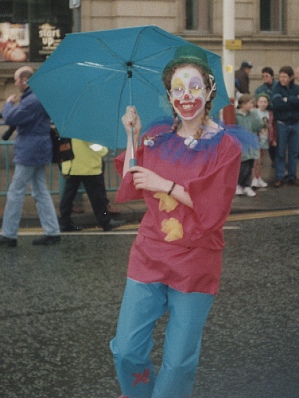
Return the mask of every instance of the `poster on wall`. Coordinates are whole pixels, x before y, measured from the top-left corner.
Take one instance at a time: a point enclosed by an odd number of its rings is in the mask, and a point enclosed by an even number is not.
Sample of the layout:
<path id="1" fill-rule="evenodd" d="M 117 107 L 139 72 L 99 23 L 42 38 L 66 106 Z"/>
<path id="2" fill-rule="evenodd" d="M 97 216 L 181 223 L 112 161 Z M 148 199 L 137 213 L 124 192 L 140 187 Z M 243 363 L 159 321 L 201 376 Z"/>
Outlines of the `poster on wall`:
<path id="1" fill-rule="evenodd" d="M 68 26 L 63 24 L 55 25 L 48 23 L 39 24 L 37 23 L 30 23 L 30 61 L 35 62 L 43 62 L 58 46 L 65 36 L 67 27 Z"/>
<path id="2" fill-rule="evenodd" d="M 57 47 L 65 36 L 66 33 L 69 32 L 69 25 L 63 24 L 56 25 L 48 23 L 12 24 L 8 22 L 0 23 L 0 62 L 8 61 L 13 62 L 43 62 Z"/>
<path id="3" fill-rule="evenodd" d="M 12 24 L 8 22 L 3 22 L 5 23 L 0 23 L 0 62 L 8 61 L 13 62 L 23 62 L 28 61 L 29 45 L 30 41 L 29 34 L 29 24 Z"/>

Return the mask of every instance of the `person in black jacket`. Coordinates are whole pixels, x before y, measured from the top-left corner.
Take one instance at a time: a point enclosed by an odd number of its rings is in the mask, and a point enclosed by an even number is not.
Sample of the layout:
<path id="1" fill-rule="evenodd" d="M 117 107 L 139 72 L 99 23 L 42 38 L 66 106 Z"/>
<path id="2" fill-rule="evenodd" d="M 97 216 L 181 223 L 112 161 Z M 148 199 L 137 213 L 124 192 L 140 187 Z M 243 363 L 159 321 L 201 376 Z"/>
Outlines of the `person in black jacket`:
<path id="1" fill-rule="evenodd" d="M 299 85 L 294 84 L 294 72 L 292 66 L 283 66 L 279 71 L 279 80 L 274 86 L 273 91 L 272 102 L 274 117 L 277 124 L 277 129 L 278 143 L 275 164 L 275 178 L 274 187 L 281 187 L 285 178 L 289 184 L 299 185 L 299 180 L 296 175 L 299 147 Z M 286 151 L 288 151 L 287 168 L 287 175 L 286 172 Z"/>
<path id="2" fill-rule="evenodd" d="M 252 63 L 248 61 L 243 61 L 241 65 L 239 70 L 235 71 L 235 83 L 237 82 L 239 92 L 242 94 L 250 94 L 249 85 L 250 82 L 249 75 L 253 67 Z"/>

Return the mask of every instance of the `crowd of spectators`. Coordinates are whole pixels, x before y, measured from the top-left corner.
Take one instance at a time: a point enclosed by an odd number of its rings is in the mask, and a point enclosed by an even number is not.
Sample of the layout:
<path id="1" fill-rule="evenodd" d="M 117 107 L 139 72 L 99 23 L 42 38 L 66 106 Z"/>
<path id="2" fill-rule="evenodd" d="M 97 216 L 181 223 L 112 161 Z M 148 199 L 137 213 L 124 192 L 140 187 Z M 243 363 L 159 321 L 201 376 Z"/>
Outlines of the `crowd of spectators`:
<path id="1" fill-rule="evenodd" d="M 235 85 L 236 123 L 247 126 L 252 133 L 257 135 L 260 142 L 260 152 L 242 162 L 236 194 L 255 197 L 258 189 L 270 186 L 280 188 L 287 184 L 299 186 L 299 180 L 296 173 L 299 155 L 299 66 L 295 68 L 289 65 L 281 66 L 276 77 L 272 66 L 264 66 L 261 71 L 261 83 L 251 95 L 250 88 L 250 74 L 253 69 L 253 64 L 249 61 L 243 61 L 239 69 L 235 71 Z M 4 113 L 3 119 L 7 122 L 8 127 L 2 137 L 3 141 L 9 139 L 16 129 L 22 131 L 23 121 L 18 118 L 18 111 L 22 112 L 24 105 L 30 99 L 29 106 L 33 103 L 39 105 L 37 100 L 31 92 L 27 83 L 27 78 L 34 72 L 25 67 L 16 72 L 16 84 L 20 89 L 22 96 L 20 105 L 16 105 L 16 96 L 10 96 L 7 100 L 2 112 Z M 13 183 L 10 187 L 0 241 L 0 245 L 17 245 L 17 231 L 21 215 L 22 201 L 18 204 L 18 215 L 10 215 L 12 191 L 16 182 L 17 173 L 15 173 Z M 51 198 L 47 195 L 47 201 L 53 215 L 53 225 L 44 221 L 43 212 L 44 199 L 39 206 L 39 192 L 34 194 L 39 210 L 39 215 L 46 235 L 33 244 L 51 244 L 60 242 L 60 230 L 54 213 Z M 16 171 L 23 167 L 21 175 L 22 187 L 22 197 L 28 182 L 35 189 L 35 173 L 25 183 L 24 176 L 24 171 L 41 170 L 50 158 L 50 139 L 47 134 L 51 120 L 47 118 L 47 126 L 43 126 L 44 135 L 49 142 L 44 148 L 48 148 L 47 156 L 42 159 L 41 164 L 36 164 L 30 160 L 29 162 L 15 158 Z M 110 215 L 113 211 L 105 193 L 105 186 L 100 184 L 104 193 L 98 195 L 103 201 L 104 210 L 97 211 L 93 202 L 98 203 L 99 199 L 92 201 L 93 209 L 101 227 L 106 231 L 118 226 L 120 222 L 112 220 Z M 74 226 L 70 218 L 75 194 L 78 188 L 76 183 L 74 194 L 68 204 L 67 217 L 65 213 L 65 200 L 67 189 L 65 190 L 60 210 L 61 214 L 60 225 L 62 230 L 81 230 L 79 226 Z M 268 153 L 274 172 L 274 181 L 265 181 L 263 174 L 270 174 L 263 172 L 264 160 Z M 70 186 L 72 181 L 76 178 L 81 181 L 96 177 L 78 176 L 70 176 L 66 183 L 66 188 Z M 48 195 L 43 173 L 43 194 Z M 11 231 L 11 217 L 15 220 L 15 230 Z M 100 213 L 105 215 L 107 222 L 100 222 Z M 25 139 L 25 135 L 17 134 L 18 140 Z M 31 144 L 26 153 L 32 152 Z M 15 150 L 15 157 L 18 153 L 18 146 Z M 33 97 L 34 101 L 28 96 L 28 92 Z M 95 156 L 87 144 L 88 150 Z M 19 149 L 24 151 L 24 145 Z M 96 176 L 102 176 L 101 171 Z M 87 194 L 91 196 L 89 188 Z"/>
<path id="2" fill-rule="evenodd" d="M 251 179 L 251 188 L 266 188 L 269 184 L 262 179 L 262 174 L 263 160 L 268 152 L 275 171 L 274 181 L 271 181 L 271 187 L 280 188 L 285 184 L 289 184 L 299 186 L 299 180 L 296 173 L 299 154 L 299 67 L 294 68 L 287 65 L 280 68 L 276 80 L 274 71 L 271 66 L 266 66 L 261 70 L 262 82 L 255 90 L 251 97 L 247 97 L 250 95 L 250 79 L 249 75 L 253 68 L 253 64 L 248 61 L 243 61 L 239 69 L 235 71 L 235 90 L 236 120 L 237 124 L 244 124 L 244 120 L 252 120 L 256 117 L 260 118 L 261 125 L 259 129 L 255 130 L 247 126 L 259 138 L 261 149 L 259 157 L 255 158 L 252 168 Z M 247 188 L 238 185 L 236 192 L 237 195 L 246 195 L 251 197 L 255 197 L 255 192 Z M 244 103 L 249 105 L 244 107 Z"/>

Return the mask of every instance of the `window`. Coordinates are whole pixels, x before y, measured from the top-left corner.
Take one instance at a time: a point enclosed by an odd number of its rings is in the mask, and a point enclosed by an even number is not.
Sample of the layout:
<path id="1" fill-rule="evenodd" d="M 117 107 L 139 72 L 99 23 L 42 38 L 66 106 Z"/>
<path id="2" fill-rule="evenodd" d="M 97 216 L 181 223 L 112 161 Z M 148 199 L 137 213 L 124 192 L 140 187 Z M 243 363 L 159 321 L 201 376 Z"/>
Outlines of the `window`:
<path id="1" fill-rule="evenodd" d="M 62 22 L 67 23 L 71 26 L 71 14 L 68 1 L 63 0 L 0 0 L 0 22 L 23 23 L 42 23 L 46 21 L 52 23 Z"/>
<path id="2" fill-rule="evenodd" d="M 260 31 L 279 32 L 283 32 L 283 18 L 284 0 L 260 0 Z"/>
<path id="3" fill-rule="evenodd" d="M 6 0 L 0 0 L 0 21 L 4 20 L 6 21 L 10 21 L 12 16 L 12 1 Z"/>
<path id="4" fill-rule="evenodd" d="M 186 0 L 186 30 L 194 30 L 198 31 L 202 33 L 208 33 L 210 30 L 210 5 L 211 1 L 207 0 Z"/>
<path id="5" fill-rule="evenodd" d="M 69 7 L 69 2 L 65 0 L 0 0 L 0 62 L 4 61 L 21 62 L 43 62 L 57 47 L 66 34 L 72 31 L 72 12 Z"/>

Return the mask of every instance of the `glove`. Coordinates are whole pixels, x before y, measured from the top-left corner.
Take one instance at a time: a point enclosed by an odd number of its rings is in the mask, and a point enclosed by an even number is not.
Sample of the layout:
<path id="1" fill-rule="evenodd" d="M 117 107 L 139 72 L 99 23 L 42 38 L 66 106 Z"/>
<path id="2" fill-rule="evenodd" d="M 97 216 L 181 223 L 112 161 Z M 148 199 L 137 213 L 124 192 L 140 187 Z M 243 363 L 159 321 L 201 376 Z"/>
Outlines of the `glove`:
<path id="1" fill-rule="evenodd" d="M 7 128 L 7 131 L 4 132 L 2 136 L 2 140 L 9 140 L 9 139 L 15 130 L 15 126 L 9 126 L 8 130 Z"/>

